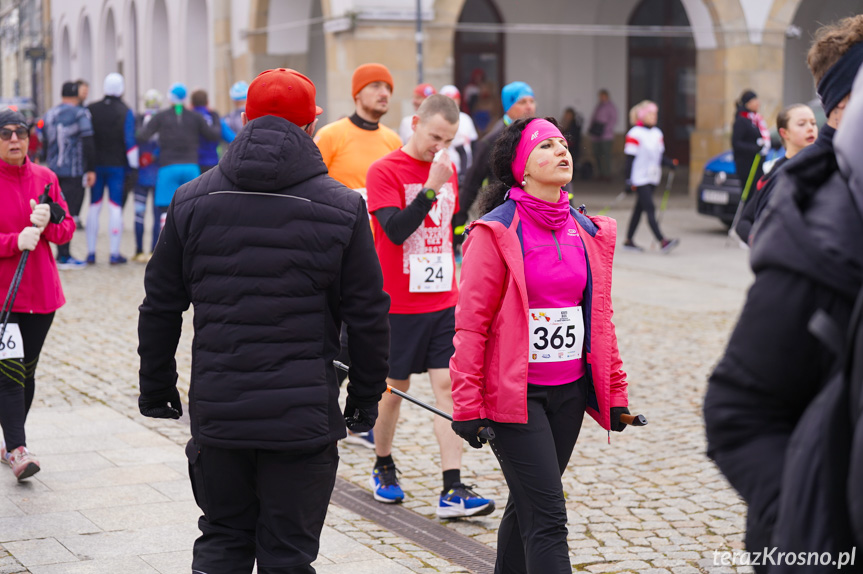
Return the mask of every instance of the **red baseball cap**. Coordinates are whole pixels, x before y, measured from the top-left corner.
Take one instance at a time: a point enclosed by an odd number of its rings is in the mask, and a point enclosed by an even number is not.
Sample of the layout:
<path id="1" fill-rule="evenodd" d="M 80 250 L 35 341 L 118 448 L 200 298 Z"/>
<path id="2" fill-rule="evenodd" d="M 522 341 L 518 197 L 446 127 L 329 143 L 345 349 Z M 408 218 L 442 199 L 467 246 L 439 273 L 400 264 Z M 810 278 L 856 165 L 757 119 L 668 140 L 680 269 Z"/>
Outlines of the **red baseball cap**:
<path id="1" fill-rule="evenodd" d="M 417 85 L 414 89 L 414 94 L 423 97 L 427 97 L 436 93 L 435 89 L 432 85 L 427 83 Z"/>
<path id="2" fill-rule="evenodd" d="M 248 119 L 252 120 L 262 116 L 269 115 L 280 117 L 289 121 L 301 127 L 311 123 L 324 110 L 315 104 L 316 90 L 312 81 L 302 74 L 292 69 L 279 68 L 267 70 L 258 75 L 249 85 L 245 110 Z"/>

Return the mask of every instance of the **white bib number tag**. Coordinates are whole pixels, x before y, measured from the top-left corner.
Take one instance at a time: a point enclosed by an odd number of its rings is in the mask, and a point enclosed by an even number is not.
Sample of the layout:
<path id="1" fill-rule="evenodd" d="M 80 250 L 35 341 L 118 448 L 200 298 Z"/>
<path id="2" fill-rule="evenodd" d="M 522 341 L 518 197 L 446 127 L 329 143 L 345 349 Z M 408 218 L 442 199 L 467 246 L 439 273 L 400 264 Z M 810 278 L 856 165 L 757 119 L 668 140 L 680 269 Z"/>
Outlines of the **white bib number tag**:
<path id="1" fill-rule="evenodd" d="M 410 271 L 409 286 L 409 292 L 447 292 L 452 289 L 453 273 L 454 273 L 452 257 L 448 254 L 440 253 L 436 254 L 413 254 L 409 256 Z"/>
<path id="2" fill-rule="evenodd" d="M 24 346 L 20 330 L 18 324 L 10 322 L 7 326 L 0 342 L 0 360 L 9 359 L 23 359 L 24 355 Z"/>
<path id="3" fill-rule="evenodd" d="M 584 339 L 584 327 L 582 310 L 580 306 L 563 308 L 533 308 L 529 310 L 529 338 L 530 342 L 529 363 L 556 362 L 568 361 L 581 358 Z"/>

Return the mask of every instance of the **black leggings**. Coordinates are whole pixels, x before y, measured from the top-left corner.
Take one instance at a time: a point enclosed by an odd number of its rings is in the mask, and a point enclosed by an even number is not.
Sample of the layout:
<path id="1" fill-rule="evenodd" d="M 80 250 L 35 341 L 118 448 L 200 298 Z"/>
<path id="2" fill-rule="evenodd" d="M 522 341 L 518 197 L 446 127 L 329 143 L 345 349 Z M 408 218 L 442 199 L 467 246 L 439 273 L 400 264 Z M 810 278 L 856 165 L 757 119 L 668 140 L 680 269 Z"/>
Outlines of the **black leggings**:
<path id="1" fill-rule="evenodd" d="M 85 194 L 85 189 L 83 185 L 82 176 L 77 177 L 59 178 L 59 183 L 61 187 L 63 197 L 67 203 L 69 214 L 75 218 L 79 215 Z M 68 242 L 58 246 L 58 256 L 62 257 L 66 257 L 70 256 L 70 243 Z"/>
<path id="2" fill-rule="evenodd" d="M 490 444 L 500 463 L 510 492 L 499 530 L 495 574 L 572 574 L 567 537 L 567 515 L 561 477 L 569 461 L 582 424 L 586 405 L 587 381 L 583 378 L 571 383 L 558 386 L 528 385 L 527 398 L 528 420 L 527 424 L 493 423 L 496 438 Z"/>
<path id="3" fill-rule="evenodd" d="M 643 212 L 647 214 L 648 223 L 657 241 L 661 242 L 664 238 L 660 230 L 656 217 L 653 199 L 653 195 L 656 185 L 644 185 L 636 188 L 637 198 L 630 220 L 627 235 L 627 240 L 631 242 L 638 226 Z"/>
<path id="4" fill-rule="evenodd" d="M 26 446 L 25 422 L 34 398 L 35 386 L 35 373 L 43 344 L 53 321 L 54 313 L 46 314 L 12 313 L 9 323 L 17 323 L 21 332 L 25 354 L 24 359 L 10 359 L 0 360 L 0 422 L 7 448 L 10 452 L 20 446 Z"/>

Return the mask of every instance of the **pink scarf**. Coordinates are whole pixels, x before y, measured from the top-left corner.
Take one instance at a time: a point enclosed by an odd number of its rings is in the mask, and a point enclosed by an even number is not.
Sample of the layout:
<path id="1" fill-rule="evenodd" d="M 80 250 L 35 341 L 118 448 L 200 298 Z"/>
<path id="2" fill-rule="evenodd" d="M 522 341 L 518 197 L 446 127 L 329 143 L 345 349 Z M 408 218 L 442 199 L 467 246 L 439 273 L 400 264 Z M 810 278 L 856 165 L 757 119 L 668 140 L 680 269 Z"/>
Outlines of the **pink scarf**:
<path id="1" fill-rule="evenodd" d="M 762 138 L 765 142 L 770 141 L 770 133 L 766 122 L 760 114 L 753 112 L 743 110 L 740 111 L 740 115 L 750 120 L 755 127 L 759 129 Z"/>
<path id="2" fill-rule="evenodd" d="M 514 200 L 525 214 L 539 225 L 551 230 L 556 230 L 564 227 L 570 214 L 570 207 L 568 199 L 568 194 L 560 189 L 560 200 L 554 203 L 546 201 L 532 195 L 517 187 L 512 187 L 509 191 L 509 198 Z"/>

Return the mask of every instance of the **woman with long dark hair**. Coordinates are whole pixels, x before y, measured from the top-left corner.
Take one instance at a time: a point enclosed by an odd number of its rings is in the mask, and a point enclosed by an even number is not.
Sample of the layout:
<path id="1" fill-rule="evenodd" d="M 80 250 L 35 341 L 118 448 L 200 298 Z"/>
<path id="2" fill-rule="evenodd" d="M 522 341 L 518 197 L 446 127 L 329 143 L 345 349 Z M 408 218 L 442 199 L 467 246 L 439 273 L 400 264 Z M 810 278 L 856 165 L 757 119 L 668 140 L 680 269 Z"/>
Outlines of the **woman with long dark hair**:
<path id="1" fill-rule="evenodd" d="M 585 411 L 607 430 L 622 431 L 621 414 L 628 413 L 627 384 L 618 350 L 611 305 L 611 271 L 617 224 L 608 217 L 591 217 L 570 208 L 567 194 L 561 188 L 572 179 L 573 165 L 566 141 L 553 118 L 518 120 L 503 131 L 491 158 L 496 181 L 481 196 L 482 217 L 469 227 L 465 248 L 456 318 L 455 353 L 450 362 L 454 408 L 453 430 L 475 448 L 482 447 L 477 432 L 490 425 L 497 435 L 491 444 L 511 491 L 499 529 L 496 573 L 571 574 L 567 537 L 565 500 L 561 479 L 579 434 Z"/>

